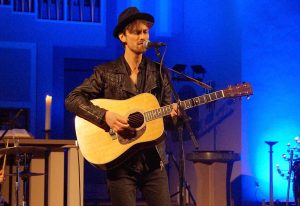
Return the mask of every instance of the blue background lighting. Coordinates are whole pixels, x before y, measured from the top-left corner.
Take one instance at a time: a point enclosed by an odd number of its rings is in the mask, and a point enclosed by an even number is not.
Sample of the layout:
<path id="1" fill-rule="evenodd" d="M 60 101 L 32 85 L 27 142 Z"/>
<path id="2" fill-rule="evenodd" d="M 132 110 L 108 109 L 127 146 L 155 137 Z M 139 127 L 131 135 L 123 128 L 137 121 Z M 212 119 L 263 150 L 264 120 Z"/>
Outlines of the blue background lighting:
<path id="1" fill-rule="evenodd" d="M 39 18 L 38 9 L 26 13 L 13 10 L 12 1 L 0 6 L 0 108 L 27 108 L 30 114 L 28 130 L 37 138 L 43 138 L 45 95 L 53 95 L 52 126 L 53 138 L 62 139 L 74 139 L 72 116 L 64 108 L 64 98 L 69 91 L 91 73 L 96 64 L 106 62 L 116 58 L 122 53 L 123 49 L 118 40 L 111 36 L 120 11 L 129 6 L 137 6 L 141 11 L 152 13 L 156 21 L 151 32 L 151 41 L 159 41 L 166 42 L 168 46 L 165 62 L 166 66 L 171 67 L 176 64 L 186 64 L 187 68 L 184 73 L 194 76 L 191 65 L 202 65 L 207 71 L 203 81 L 214 82 L 217 90 L 243 81 L 252 83 L 254 94 L 249 101 L 219 101 L 212 107 L 202 107 L 191 111 L 193 118 L 193 128 L 201 145 L 201 149 L 210 150 L 216 148 L 222 150 L 232 150 L 241 154 L 241 160 L 235 164 L 231 181 L 236 205 L 259 205 L 263 199 L 269 200 L 269 148 L 265 141 L 279 141 L 273 148 L 274 182 L 274 199 L 284 201 L 286 197 L 287 181 L 276 172 L 275 164 L 280 164 L 282 169 L 288 169 L 288 164 L 282 158 L 282 154 L 286 152 L 286 145 L 289 141 L 294 146 L 294 137 L 300 134 L 300 97 L 299 93 L 300 67 L 300 4 L 298 0 L 282 1 L 262 0 L 234 1 L 214 0 L 210 1 L 178 0 L 150 1 L 142 0 L 112 1 L 100 0 L 97 21 L 91 22 L 69 21 L 67 12 L 61 20 Z M 190 83 L 174 81 L 177 90 L 187 95 L 203 94 L 204 90 Z M 192 150 L 191 141 L 186 141 L 187 151 Z M 228 110 L 233 112 L 227 117 L 219 117 Z M 194 177 L 192 173 L 188 177 L 191 183 Z M 148 51 L 149 56 L 155 56 L 153 51 Z M 176 182 L 171 189 L 176 190 Z M 222 123 L 213 125 L 214 121 Z M 211 124 L 213 129 L 209 130 Z"/>

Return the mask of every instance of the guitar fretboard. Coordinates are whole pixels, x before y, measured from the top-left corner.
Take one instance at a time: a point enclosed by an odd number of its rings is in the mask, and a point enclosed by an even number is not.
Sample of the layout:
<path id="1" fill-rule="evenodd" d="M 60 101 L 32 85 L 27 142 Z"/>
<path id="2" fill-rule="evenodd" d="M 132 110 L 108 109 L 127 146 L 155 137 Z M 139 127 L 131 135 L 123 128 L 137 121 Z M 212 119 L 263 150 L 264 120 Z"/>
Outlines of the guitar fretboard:
<path id="1" fill-rule="evenodd" d="M 220 90 L 218 91 L 200 96 L 182 101 L 180 103 L 181 106 L 184 110 L 187 109 L 197 106 L 220 99 L 225 97 L 224 94 L 223 90 Z M 166 105 L 168 106 L 161 107 L 157 109 L 149 111 L 144 113 L 145 121 L 148 122 L 156 119 L 161 118 L 170 114 L 172 110 L 172 105 Z"/>

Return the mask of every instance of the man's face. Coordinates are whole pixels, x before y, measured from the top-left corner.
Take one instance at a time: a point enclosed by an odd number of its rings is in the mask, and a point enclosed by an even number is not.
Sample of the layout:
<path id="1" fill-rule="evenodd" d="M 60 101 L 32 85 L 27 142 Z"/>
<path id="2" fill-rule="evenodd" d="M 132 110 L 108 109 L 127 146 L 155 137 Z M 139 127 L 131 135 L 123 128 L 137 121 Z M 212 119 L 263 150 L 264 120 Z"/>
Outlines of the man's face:
<path id="1" fill-rule="evenodd" d="M 145 53 L 146 49 L 143 44 L 143 43 L 149 39 L 149 29 L 148 25 L 144 22 L 140 21 L 136 21 L 138 22 L 135 22 L 125 30 L 125 32 L 119 35 L 120 40 L 124 43 L 125 47 L 125 49 L 128 49 L 137 54 Z"/>

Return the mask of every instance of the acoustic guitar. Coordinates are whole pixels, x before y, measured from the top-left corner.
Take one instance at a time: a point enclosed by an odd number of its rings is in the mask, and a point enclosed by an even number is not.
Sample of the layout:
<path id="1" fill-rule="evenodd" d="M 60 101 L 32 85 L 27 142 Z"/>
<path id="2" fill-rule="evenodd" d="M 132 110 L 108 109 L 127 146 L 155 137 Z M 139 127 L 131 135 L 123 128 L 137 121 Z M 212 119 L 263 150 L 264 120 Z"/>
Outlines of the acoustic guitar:
<path id="1" fill-rule="evenodd" d="M 112 130 L 107 131 L 95 125 L 84 119 L 77 116 L 75 118 L 75 124 L 76 134 L 80 150 L 85 159 L 94 165 L 102 169 L 110 169 L 121 163 L 131 155 L 147 146 L 156 144 L 160 141 L 164 130 L 163 117 L 169 115 L 172 110 L 172 104 L 166 106 L 160 107 L 158 101 L 155 96 L 149 93 L 142 93 L 131 98 L 124 100 L 98 99 L 92 100 L 92 103 L 102 108 L 115 112 L 128 118 L 128 122 L 131 128 L 134 128 L 119 134 L 121 133 L 116 133 Z M 188 109 L 221 99 L 228 98 L 232 98 L 245 96 L 249 96 L 253 94 L 252 88 L 250 83 L 244 83 L 234 86 L 230 86 L 225 89 L 189 99 L 179 102 L 181 108 Z"/>

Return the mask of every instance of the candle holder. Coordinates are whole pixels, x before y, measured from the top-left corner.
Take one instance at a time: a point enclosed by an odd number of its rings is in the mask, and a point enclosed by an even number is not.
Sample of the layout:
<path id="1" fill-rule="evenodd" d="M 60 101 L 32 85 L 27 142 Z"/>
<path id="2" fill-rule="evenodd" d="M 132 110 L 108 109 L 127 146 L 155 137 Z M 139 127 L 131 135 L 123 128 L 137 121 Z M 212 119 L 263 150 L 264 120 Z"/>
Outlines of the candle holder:
<path id="1" fill-rule="evenodd" d="M 50 139 L 50 135 L 51 131 L 50 129 L 48 130 L 44 130 L 45 135 L 45 139 Z"/>

